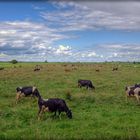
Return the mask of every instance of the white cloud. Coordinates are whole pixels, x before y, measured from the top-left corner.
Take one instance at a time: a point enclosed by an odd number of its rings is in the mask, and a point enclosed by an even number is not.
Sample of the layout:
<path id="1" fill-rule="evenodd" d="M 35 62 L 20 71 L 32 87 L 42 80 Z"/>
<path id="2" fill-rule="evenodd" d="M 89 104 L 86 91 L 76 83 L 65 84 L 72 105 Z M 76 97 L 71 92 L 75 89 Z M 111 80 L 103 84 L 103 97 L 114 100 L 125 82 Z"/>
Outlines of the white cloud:
<path id="1" fill-rule="evenodd" d="M 72 54 L 71 50 L 71 47 L 69 46 L 59 45 L 59 46 L 54 53 L 58 54 L 71 55 Z"/>
<path id="2" fill-rule="evenodd" d="M 41 12 L 41 17 L 45 19 L 50 25 L 56 25 L 60 27 L 61 31 L 68 31 L 83 30 L 90 29 L 94 30 L 101 29 L 120 30 L 125 30 L 129 31 L 136 30 L 140 30 L 140 20 L 139 16 L 140 10 L 140 3 L 138 2 L 94 2 L 90 1 L 86 2 L 81 1 L 75 2 L 71 1 L 67 1 L 67 2 L 62 1 L 60 2 L 56 2 L 52 3 L 58 8 L 58 10 L 51 12 Z"/>
<path id="3" fill-rule="evenodd" d="M 118 61 L 140 61 L 140 44 L 127 44 L 123 43 L 125 44 L 101 44 L 97 46 L 96 51 L 100 52 L 102 50 L 105 59 L 109 60 L 110 61 L 114 60 L 115 62 L 115 60 Z"/>
<path id="4" fill-rule="evenodd" d="M 21 21 L 10 21 L 0 22 L 0 28 L 1 26 L 0 35 L 0 60 L 6 60 L 14 58 L 21 60 L 38 61 L 42 61 L 48 58 L 55 61 L 59 60 L 62 61 L 103 61 L 108 60 L 110 61 L 115 60 L 119 61 L 120 60 L 136 60 L 140 61 L 140 44 L 123 44 L 119 43 L 109 44 L 111 43 L 103 44 L 99 44 L 93 48 L 83 50 L 73 49 L 73 46 L 69 46 L 69 44 L 56 46 L 54 43 L 63 39 L 67 39 L 75 37 L 66 32 L 72 31 L 95 30 L 103 29 L 112 30 L 138 31 L 140 31 L 140 20 L 139 16 L 140 10 L 140 3 L 138 2 L 93 2 L 89 1 L 87 2 L 81 1 L 75 2 L 71 1 L 63 2 L 65 1 L 56 2 L 54 1 L 53 3 L 56 8 L 55 10 L 50 12 L 44 11 L 47 8 L 42 8 L 34 6 L 37 11 L 40 11 L 40 15 L 44 20 L 46 22 Z"/>
<path id="5" fill-rule="evenodd" d="M 56 30 L 53 29 L 48 27 L 45 24 L 41 23 L 25 21 L 7 21 L 3 22 L 0 22 L 1 31 L 0 32 L 0 52 L 4 54 L 9 55 L 13 57 L 15 56 L 16 58 L 18 55 L 22 58 L 23 55 L 28 55 L 29 60 L 30 58 L 34 59 L 35 56 L 32 54 L 39 55 L 43 55 L 44 57 L 52 50 L 48 47 L 51 45 L 56 41 L 67 38 L 69 38 L 69 36 L 65 35 L 65 36 Z M 41 57 L 38 59 L 42 59 Z"/>
<path id="6" fill-rule="evenodd" d="M 0 53 L 0 58 L 4 58 L 8 56 L 7 55 L 3 53 Z"/>
<path id="7" fill-rule="evenodd" d="M 94 57 L 98 55 L 94 52 L 91 52 L 86 55 L 89 57 Z"/>
<path id="8" fill-rule="evenodd" d="M 118 55 L 118 53 L 113 53 L 114 57 L 117 57 Z"/>

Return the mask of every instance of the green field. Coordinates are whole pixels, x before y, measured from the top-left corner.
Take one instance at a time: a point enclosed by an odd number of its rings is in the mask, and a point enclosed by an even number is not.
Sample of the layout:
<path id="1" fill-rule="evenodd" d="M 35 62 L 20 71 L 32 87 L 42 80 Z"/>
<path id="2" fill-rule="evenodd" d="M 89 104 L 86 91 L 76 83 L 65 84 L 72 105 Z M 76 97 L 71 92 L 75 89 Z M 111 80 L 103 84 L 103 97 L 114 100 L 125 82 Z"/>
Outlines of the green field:
<path id="1" fill-rule="evenodd" d="M 126 104 L 124 90 L 126 85 L 132 85 L 136 83 L 140 83 L 140 64 L 126 63 L 63 63 L 21 63 L 13 64 L 0 62 L 0 67 L 4 67 L 4 69 L 0 71 L 0 140 L 5 139 L 75 139 L 102 139 L 100 140 L 109 139 L 140 139 L 140 109 L 135 98 L 129 99 Z M 57 118 L 52 118 L 52 113 L 45 113 L 41 121 L 37 119 L 37 115 L 38 109 L 37 100 L 30 97 L 21 99 L 19 103 L 15 105 L 16 87 L 21 86 L 30 86 L 36 86 L 39 90 L 43 98 L 50 98 L 56 97 L 65 99 L 73 114 L 73 119 L 68 119 L 64 113 L 61 114 L 61 119 Z M 96 90 L 86 90 L 85 88 L 79 89 L 77 86 L 77 79 L 87 79 L 91 80 L 95 86 Z M 33 70 L 36 64 L 42 65 L 41 71 L 34 72 Z M 111 71 L 114 66 L 118 66 L 118 71 Z M 67 95 L 72 96 L 70 101 Z M 98 73 L 95 69 L 101 69 Z"/>

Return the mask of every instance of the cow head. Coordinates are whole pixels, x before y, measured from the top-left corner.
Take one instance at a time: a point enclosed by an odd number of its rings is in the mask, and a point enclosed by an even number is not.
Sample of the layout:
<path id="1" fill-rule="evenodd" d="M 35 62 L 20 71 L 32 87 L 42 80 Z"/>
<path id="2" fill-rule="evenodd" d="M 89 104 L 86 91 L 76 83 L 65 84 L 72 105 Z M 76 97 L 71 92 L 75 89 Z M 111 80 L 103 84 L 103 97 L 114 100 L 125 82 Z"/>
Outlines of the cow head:
<path id="1" fill-rule="evenodd" d="M 20 92 L 22 88 L 23 87 L 17 87 L 16 90 L 18 92 Z"/>
<path id="2" fill-rule="evenodd" d="M 135 84 L 135 88 L 140 87 L 140 84 Z"/>
<path id="3" fill-rule="evenodd" d="M 72 119 L 72 114 L 71 110 L 68 110 L 66 113 L 69 119 Z"/>
<path id="4" fill-rule="evenodd" d="M 94 86 L 91 88 L 95 90 L 95 86 Z"/>

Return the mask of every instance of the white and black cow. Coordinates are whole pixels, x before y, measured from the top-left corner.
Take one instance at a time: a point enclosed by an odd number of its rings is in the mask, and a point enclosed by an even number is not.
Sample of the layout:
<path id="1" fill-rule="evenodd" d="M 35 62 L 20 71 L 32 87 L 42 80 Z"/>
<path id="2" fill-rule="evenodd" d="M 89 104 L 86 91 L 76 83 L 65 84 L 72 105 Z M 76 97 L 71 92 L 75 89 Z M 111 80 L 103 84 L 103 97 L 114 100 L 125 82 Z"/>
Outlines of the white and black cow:
<path id="1" fill-rule="evenodd" d="M 128 98 L 129 97 L 136 97 L 136 98 L 139 104 L 140 102 L 140 84 L 136 84 L 132 86 L 128 86 L 125 88 L 126 96 L 126 102 Z"/>
<path id="2" fill-rule="evenodd" d="M 57 111 L 58 112 L 60 117 L 61 112 L 65 112 L 68 118 L 71 119 L 72 117 L 72 113 L 71 111 L 66 104 L 66 102 L 62 99 L 56 98 L 42 99 L 41 95 L 40 97 L 39 95 L 38 102 L 39 109 L 38 114 L 38 119 L 40 119 L 40 118 L 42 114 L 42 113 L 47 112 L 52 112 L 56 113 L 54 115 L 56 116 Z"/>
<path id="3" fill-rule="evenodd" d="M 17 87 L 16 90 L 16 104 L 21 97 L 34 96 L 38 97 L 40 94 L 37 88 L 33 86 L 27 86 L 23 87 Z"/>
<path id="4" fill-rule="evenodd" d="M 82 88 L 80 87 L 86 87 L 87 89 L 92 88 L 90 89 L 95 89 L 95 88 L 90 80 L 78 80 L 78 87 Z"/>

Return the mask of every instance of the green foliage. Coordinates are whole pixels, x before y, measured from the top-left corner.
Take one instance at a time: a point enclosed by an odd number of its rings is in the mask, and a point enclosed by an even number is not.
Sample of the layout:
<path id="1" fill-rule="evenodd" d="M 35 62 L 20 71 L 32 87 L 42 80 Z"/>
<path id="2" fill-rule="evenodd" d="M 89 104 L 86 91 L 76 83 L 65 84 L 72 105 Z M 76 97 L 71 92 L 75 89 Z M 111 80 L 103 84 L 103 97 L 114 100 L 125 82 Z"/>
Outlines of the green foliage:
<path id="1" fill-rule="evenodd" d="M 126 85 L 132 85 L 136 83 L 140 83 L 140 79 L 138 75 L 140 75 L 140 65 L 131 63 L 114 63 L 116 62 L 108 63 L 78 63 L 74 64 L 77 70 L 72 70 L 67 74 L 64 70 L 64 66 L 60 63 L 48 63 L 47 66 L 44 62 L 39 64 L 44 67 L 38 74 L 33 71 L 34 66 L 39 63 L 18 63 L 14 69 L 12 63 L 0 63 L 0 66 L 6 68 L 0 72 L 0 96 L 1 94 L 0 103 L 0 140 L 5 139 L 75 139 L 98 139 L 105 140 L 110 139 L 129 140 L 133 139 L 137 140 L 140 139 L 140 106 L 138 106 L 135 98 L 129 99 L 127 104 L 125 101 L 125 93 L 124 89 Z M 65 99 L 68 106 L 72 111 L 73 119 L 68 119 L 65 113 L 61 113 L 61 120 L 59 117 L 53 118 L 51 113 L 46 112 L 43 116 L 43 119 L 39 121 L 37 118 L 38 109 L 37 100 L 29 97 L 22 98 L 17 105 L 15 102 L 16 90 L 16 86 L 24 86 L 28 85 L 35 85 L 40 92 L 43 98 L 53 98 L 55 97 Z M 87 79 L 92 80 L 96 90 L 87 90 L 84 88 L 77 88 L 77 79 Z M 118 65 L 118 71 L 113 72 L 111 68 L 115 65 Z M 100 71 L 98 74 L 95 70 L 96 67 L 100 67 Z M 71 64 L 67 63 L 66 64 L 68 68 L 72 69 Z"/>
<path id="2" fill-rule="evenodd" d="M 18 63 L 18 61 L 14 59 L 9 62 L 13 64 L 14 64 Z"/>

